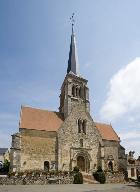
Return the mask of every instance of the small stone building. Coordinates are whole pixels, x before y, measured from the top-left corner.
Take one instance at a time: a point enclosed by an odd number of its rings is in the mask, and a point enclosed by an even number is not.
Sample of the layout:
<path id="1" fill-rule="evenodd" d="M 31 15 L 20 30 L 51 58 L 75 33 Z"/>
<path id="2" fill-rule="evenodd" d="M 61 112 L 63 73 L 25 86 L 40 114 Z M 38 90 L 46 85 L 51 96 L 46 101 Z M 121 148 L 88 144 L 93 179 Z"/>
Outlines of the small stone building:
<path id="1" fill-rule="evenodd" d="M 130 151 L 128 155 L 127 156 L 127 166 L 128 178 L 133 179 L 137 180 L 136 179 L 140 176 L 140 155 L 137 160 L 136 158 L 135 160 L 134 155 L 135 152 L 134 151 Z"/>
<path id="2" fill-rule="evenodd" d="M 21 107 L 19 128 L 19 132 L 12 135 L 11 157 L 11 169 L 14 171 L 22 171 L 31 169 L 48 170 L 72 170 L 74 166 L 78 166 L 83 172 L 89 172 L 97 169 L 100 164 L 103 170 L 107 170 L 116 171 L 120 169 L 124 169 L 126 165 L 125 149 L 120 144 L 120 139 L 111 125 L 95 122 L 92 118 L 90 112 L 89 90 L 87 85 L 88 81 L 80 75 L 76 49 L 75 35 L 72 28 L 70 48 L 68 63 L 67 73 L 61 88 L 60 99 L 60 106 L 58 112 L 51 111 L 24 106 Z"/>

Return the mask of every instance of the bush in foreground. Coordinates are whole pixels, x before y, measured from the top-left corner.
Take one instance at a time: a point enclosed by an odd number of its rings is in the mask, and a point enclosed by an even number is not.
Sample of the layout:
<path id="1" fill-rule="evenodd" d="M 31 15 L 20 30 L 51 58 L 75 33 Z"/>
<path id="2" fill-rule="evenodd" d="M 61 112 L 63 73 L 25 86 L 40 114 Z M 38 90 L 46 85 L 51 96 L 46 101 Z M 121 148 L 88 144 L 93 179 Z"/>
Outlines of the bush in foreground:
<path id="1" fill-rule="evenodd" d="M 83 179 L 82 172 L 81 174 L 78 167 L 74 167 L 73 171 L 74 175 L 74 179 L 73 183 L 76 184 L 83 184 Z"/>
<path id="2" fill-rule="evenodd" d="M 104 184 L 106 180 L 105 174 L 102 169 L 101 167 L 98 167 L 97 171 L 93 173 L 93 175 L 96 181 L 101 182 L 99 183 Z"/>
<path id="3" fill-rule="evenodd" d="M 9 172 L 10 162 L 6 159 L 5 158 L 3 166 L 4 172 L 8 173 Z"/>

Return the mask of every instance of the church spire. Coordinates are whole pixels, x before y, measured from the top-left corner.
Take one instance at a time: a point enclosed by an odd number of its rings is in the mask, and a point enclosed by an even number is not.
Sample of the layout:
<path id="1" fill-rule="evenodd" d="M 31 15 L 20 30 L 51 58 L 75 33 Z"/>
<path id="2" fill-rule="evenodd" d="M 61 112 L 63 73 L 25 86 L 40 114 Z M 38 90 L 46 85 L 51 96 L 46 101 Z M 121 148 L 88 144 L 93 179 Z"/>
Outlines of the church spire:
<path id="1" fill-rule="evenodd" d="M 74 32 L 74 25 L 75 21 L 74 18 L 74 14 L 73 12 L 71 19 L 70 17 L 72 24 L 72 32 L 71 39 L 70 48 L 69 55 L 68 64 L 67 73 L 71 73 L 77 75 L 78 77 L 79 73 L 79 66 L 77 52 L 76 46 L 76 42 Z"/>

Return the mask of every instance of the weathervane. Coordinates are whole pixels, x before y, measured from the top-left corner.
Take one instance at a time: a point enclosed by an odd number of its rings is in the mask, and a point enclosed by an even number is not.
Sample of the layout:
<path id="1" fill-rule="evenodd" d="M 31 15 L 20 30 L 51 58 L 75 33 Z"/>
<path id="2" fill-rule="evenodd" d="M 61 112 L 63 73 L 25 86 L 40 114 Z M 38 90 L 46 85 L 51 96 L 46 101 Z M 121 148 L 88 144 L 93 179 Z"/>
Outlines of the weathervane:
<path id="1" fill-rule="evenodd" d="M 73 31 L 73 27 L 75 23 L 75 21 L 74 17 L 75 13 L 72 13 L 72 17 L 71 15 L 70 19 L 72 26 L 72 33 Z"/>

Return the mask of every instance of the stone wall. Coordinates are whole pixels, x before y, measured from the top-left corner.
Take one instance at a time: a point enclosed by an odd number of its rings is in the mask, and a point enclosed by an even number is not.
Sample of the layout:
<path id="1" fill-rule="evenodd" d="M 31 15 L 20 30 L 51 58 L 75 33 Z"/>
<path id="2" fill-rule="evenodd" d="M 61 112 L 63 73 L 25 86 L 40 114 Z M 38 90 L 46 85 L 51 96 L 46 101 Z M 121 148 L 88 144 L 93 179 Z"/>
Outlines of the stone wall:
<path id="1" fill-rule="evenodd" d="M 123 173 L 121 172 L 116 172 L 110 173 L 112 172 L 107 172 L 105 173 L 106 177 L 106 183 L 123 183 L 127 182 L 125 181 L 125 177 Z"/>
<path id="2" fill-rule="evenodd" d="M 125 153 L 125 149 L 120 145 L 118 151 L 119 149 L 119 156 L 118 154 L 119 162 L 119 169 L 120 171 L 125 170 L 126 172 L 127 168 L 127 158 Z"/>
<path id="3" fill-rule="evenodd" d="M 104 151 L 105 157 L 104 155 L 105 166 L 105 170 L 109 170 L 108 162 L 109 163 L 111 161 L 113 165 L 113 171 L 118 171 L 118 165 L 119 167 L 118 162 L 118 154 L 119 142 L 115 141 L 110 141 L 104 140 Z"/>
<path id="4" fill-rule="evenodd" d="M 81 77 L 76 76 L 71 74 L 67 74 L 65 78 L 61 88 L 60 101 L 60 108 L 59 108 L 61 113 L 64 113 L 64 118 L 66 118 L 70 113 L 74 105 L 81 104 L 79 103 L 84 103 L 85 107 L 85 108 L 89 113 L 90 108 L 89 99 L 89 91 L 87 85 L 87 80 Z M 76 93 L 76 89 L 74 89 L 75 94 L 73 96 L 72 89 L 73 87 L 81 89 L 80 90 L 80 94 L 77 95 Z"/>
<path id="5" fill-rule="evenodd" d="M 63 173 L 55 175 L 47 174 L 27 174 L 24 173 L 24 174 L 19 173 L 19 175 L 17 175 L 9 177 L 0 177 L 0 185 L 36 185 L 56 184 L 72 184 L 73 182 L 73 175 L 69 173 L 65 174 Z M 119 172 L 115 172 L 113 173 L 109 172 L 105 172 L 106 178 L 106 183 L 126 183 L 125 178 L 123 173 Z M 90 181 L 90 183 L 96 183 L 94 178 L 90 175 L 84 175 L 84 179 L 86 183 Z M 85 179 L 86 178 L 87 178 L 86 180 Z"/>
<path id="6" fill-rule="evenodd" d="M 20 161 L 21 145 L 21 134 L 19 133 L 15 133 L 17 134 L 12 135 L 12 143 L 10 153 L 10 168 L 13 172 L 14 171 L 20 170 Z"/>
<path id="7" fill-rule="evenodd" d="M 77 164 L 77 156 L 79 155 L 83 156 L 89 160 L 90 164 L 90 170 L 95 169 L 97 166 L 100 160 L 100 144 L 102 144 L 102 140 L 100 135 L 96 127 L 95 126 L 93 121 L 89 114 L 89 113 L 86 112 L 85 106 L 79 105 L 75 106 L 69 115 L 65 120 L 65 121 L 60 129 L 59 127 L 58 134 L 58 159 L 59 169 L 70 170 Z M 78 133 L 78 119 L 82 119 L 86 120 L 86 134 L 82 133 Z M 84 140 L 83 141 L 83 145 L 81 148 L 80 143 L 80 139 Z"/>
<path id="8" fill-rule="evenodd" d="M 63 176 L 51 177 L 45 175 L 29 176 L 23 176 L 25 175 L 21 176 L 5 177 L 0 177 L 0 185 L 35 185 L 33 184 L 37 185 L 38 183 L 38 185 L 55 184 L 72 184 L 73 182 L 73 176 L 67 175 Z"/>
<path id="9" fill-rule="evenodd" d="M 57 141 L 56 132 L 52 132 L 40 131 L 34 130 L 20 129 L 20 149 L 18 150 L 20 154 L 20 158 L 18 164 L 20 164 L 18 171 L 22 171 L 32 169 L 30 170 L 37 169 L 44 169 L 44 162 L 47 161 L 49 162 L 50 166 L 50 167 L 55 165 L 56 167 L 57 163 Z M 14 150 L 12 151 L 13 155 L 13 161 L 18 158 L 14 155 L 14 154 L 16 150 Z"/>

